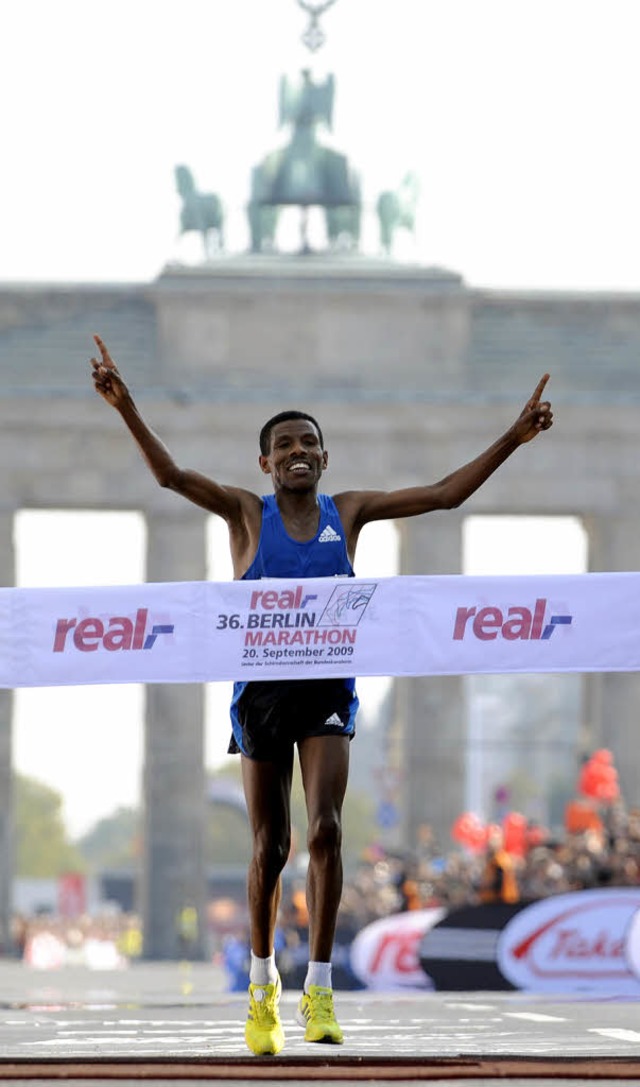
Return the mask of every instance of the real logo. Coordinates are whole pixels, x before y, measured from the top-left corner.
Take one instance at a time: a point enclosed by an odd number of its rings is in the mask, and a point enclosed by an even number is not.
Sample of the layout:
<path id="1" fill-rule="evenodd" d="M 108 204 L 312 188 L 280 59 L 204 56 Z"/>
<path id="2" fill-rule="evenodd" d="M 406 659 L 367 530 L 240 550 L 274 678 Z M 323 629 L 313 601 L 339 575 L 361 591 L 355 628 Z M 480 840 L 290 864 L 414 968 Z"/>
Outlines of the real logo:
<path id="1" fill-rule="evenodd" d="M 138 650 L 150 650 L 160 635 L 169 635 L 174 633 L 174 624 L 154 624 L 148 629 L 148 608 L 138 608 L 133 619 L 128 616 L 116 616 L 104 619 L 98 617 L 74 618 L 61 618 L 57 620 L 52 651 L 58 653 L 64 652 L 71 643 L 75 649 L 81 652 L 94 652 L 101 647 L 110 652 Z"/>
<path id="2" fill-rule="evenodd" d="M 260 608 L 270 610 L 304 610 L 313 601 L 317 600 L 317 595 L 304 593 L 303 586 L 298 586 L 294 589 L 280 590 L 256 590 L 252 592 L 249 606 L 251 611 Z"/>
<path id="3" fill-rule="evenodd" d="M 461 607 L 457 609 L 453 633 L 453 640 L 463 640 L 468 634 L 480 640 L 494 640 L 499 636 L 506 640 L 549 640 L 558 626 L 571 626 L 573 616 L 565 614 L 553 614 L 546 618 L 547 602 L 546 598 L 538 598 L 533 609 L 519 605 L 508 607 L 505 611 L 497 606 L 474 607 Z"/>

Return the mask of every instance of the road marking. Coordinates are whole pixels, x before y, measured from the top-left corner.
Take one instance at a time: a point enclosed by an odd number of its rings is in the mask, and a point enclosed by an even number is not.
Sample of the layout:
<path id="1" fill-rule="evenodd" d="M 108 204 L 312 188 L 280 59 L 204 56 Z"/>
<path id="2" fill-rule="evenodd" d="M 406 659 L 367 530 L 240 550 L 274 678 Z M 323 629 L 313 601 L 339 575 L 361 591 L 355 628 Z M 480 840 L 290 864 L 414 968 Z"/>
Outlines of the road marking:
<path id="1" fill-rule="evenodd" d="M 541 1013 L 525 1012 L 504 1012 L 505 1017 L 510 1017 L 535 1022 L 565 1022 L 568 1020 L 564 1017 L 554 1016 Z"/>
<path id="2" fill-rule="evenodd" d="M 176 1035 L 167 1034 L 157 1038 L 147 1039 L 138 1037 L 135 1039 L 137 1051 L 144 1046 L 169 1045 L 205 1045 L 211 1040 L 204 1036 L 186 1038 Z M 41 1046 L 103 1046 L 105 1039 L 101 1034 L 96 1036 L 83 1038 L 57 1038 L 39 1042 L 27 1042 L 23 1045 L 32 1047 Z M 109 1046 L 114 1049 L 119 1045 L 131 1046 L 131 1038 L 108 1038 Z"/>
<path id="3" fill-rule="evenodd" d="M 451 1002 L 446 1002 L 446 1007 L 451 1008 L 463 1009 L 477 1011 L 496 1011 L 497 1007 L 493 1005 L 474 1003 L 466 1003 L 449 1001 Z"/>
<path id="4" fill-rule="evenodd" d="M 622 1041 L 631 1041 L 640 1042 L 640 1032 L 621 1028 L 588 1028 L 589 1032 L 600 1034 L 607 1037 Z"/>

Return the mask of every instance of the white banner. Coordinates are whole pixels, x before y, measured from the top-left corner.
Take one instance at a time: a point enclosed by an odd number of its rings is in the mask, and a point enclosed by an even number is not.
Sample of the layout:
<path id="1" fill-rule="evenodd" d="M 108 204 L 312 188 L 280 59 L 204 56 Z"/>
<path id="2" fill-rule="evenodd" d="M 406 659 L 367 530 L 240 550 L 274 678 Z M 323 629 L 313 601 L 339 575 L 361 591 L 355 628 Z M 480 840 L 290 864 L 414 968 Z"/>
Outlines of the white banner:
<path id="1" fill-rule="evenodd" d="M 497 959 L 501 973 L 517 988 L 532 992 L 589 992 L 603 998 L 610 995 L 640 997 L 640 980 L 635 965 L 635 936 L 629 940 L 640 915 L 640 888 L 611 887 L 550 896 L 528 906 L 508 921 L 498 940 Z"/>
<path id="2" fill-rule="evenodd" d="M 356 935 L 351 946 L 350 959 L 352 968 L 357 977 L 370 989 L 386 991 L 392 990 L 433 989 L 433 983 L 420 965 L 419 949 L 424 936 L 448 913 L 444 907 L 433 907 L 419 910 L 410 910 L 371 922 Z"/>
<path id="3" fill-rule="evenodd" d="M 640 671 L 640 574 L 634 572 L 520 577 L 408 576 L 378 579 L 329 579 L 159 583 L 117 587 L 0 590 L 0 687 L 17 687 L 119 683 L 170 683 L 388 675 L 399 676 L 495 673 Z"/>

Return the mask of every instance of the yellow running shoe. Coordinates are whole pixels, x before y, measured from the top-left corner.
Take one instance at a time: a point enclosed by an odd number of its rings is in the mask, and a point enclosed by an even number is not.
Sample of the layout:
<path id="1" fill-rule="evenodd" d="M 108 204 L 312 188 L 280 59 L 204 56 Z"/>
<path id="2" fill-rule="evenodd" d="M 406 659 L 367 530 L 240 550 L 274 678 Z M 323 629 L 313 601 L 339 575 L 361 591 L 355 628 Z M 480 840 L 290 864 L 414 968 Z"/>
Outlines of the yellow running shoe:
<path id="1" fill-rule="evenodd" d="M 308 993 L 304 993 L 299 1003 L 296 1015 L 297 1022 L 306 1028 L 304 1037 L 306 1042 L 318 1042 L 336 1044 L 343 1044 L 343 1033 L 335 1017 L 333 1002 L 333 990 L 325 987 L 310 985 Z"/>
<path id="2" fill-rule="evenodd" d="M 279 974 L 275 984 L 257 985 L 249 984 L 249 1008 L 245 1031 L 245 1038 L 248 1048 L 256 1055 L 275 1055 L 283 1049 L 285 1039 L 278 1008 L 281 992 L 281 982 Z"/>

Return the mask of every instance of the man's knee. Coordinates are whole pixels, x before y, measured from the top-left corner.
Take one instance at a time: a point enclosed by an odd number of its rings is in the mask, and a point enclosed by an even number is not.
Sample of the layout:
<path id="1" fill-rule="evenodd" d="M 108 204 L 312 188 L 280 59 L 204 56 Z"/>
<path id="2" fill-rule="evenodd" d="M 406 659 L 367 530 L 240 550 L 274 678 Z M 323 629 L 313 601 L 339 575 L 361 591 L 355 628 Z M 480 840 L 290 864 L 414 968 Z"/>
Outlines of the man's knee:
<path id="1" fill-rule="evenodd" d="M 254 862 L 261 871 L 270 873 L 274 875 L 279 875 L 285 867 L 289 856 L 291 844 L 290 835 L 272 836 L 264 834 L 260 834 L 255 837 L 253 853 Z"/>
<path id="2" fill-rule="evenodd" d="M 340 851 L 342 843 L 342 830 L 340 818 L 335 814 L 324 814 L 313 820 L 309 824 L 307 841 L 309 853 L 313 855 L 335 854 Z"/>

